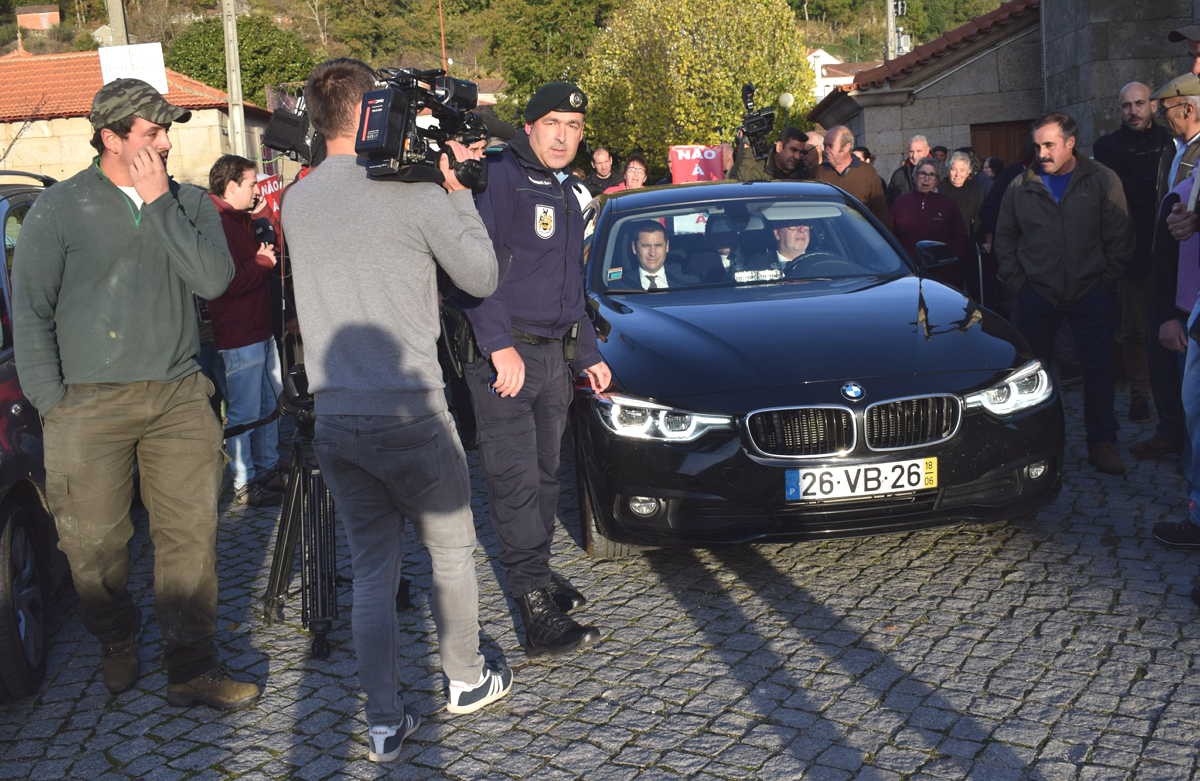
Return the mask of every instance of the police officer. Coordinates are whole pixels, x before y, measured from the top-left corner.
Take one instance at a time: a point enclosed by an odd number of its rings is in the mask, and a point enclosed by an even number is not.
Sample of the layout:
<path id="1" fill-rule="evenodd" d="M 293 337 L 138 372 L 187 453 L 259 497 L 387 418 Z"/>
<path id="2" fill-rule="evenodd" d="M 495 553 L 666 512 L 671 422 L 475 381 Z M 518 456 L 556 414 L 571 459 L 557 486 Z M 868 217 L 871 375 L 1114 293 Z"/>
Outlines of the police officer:
<path id="1" fill-rule="evenodd" d="M 581 625 L 565 614 L 587 601 L 567 581 L 550 570 L 549 558 L 558 498 L 559 453 L 573 391 L 573 376 L 583 372 L 595 393 L 607 389 L 612 375 L 597 350 L 594 328 L 585 312 L 582 267 L 583 216 L 565 170 L 573 161 L 583 136 L 587 96 L 572 83 L 554 81 L 541 87 L 526 105 L 524 131 L 518 131 L 500 154 L 488 158 L 488 188 L 476 198 L 478 210 L 493 241 L 500 264 L 499 286 L 493 295 L 465 305 L 480 357 L 465 369 L 478 429 L 478 444 L 488 484 L 490 516 L 497 531 L 510 593 L 518 603 L 525 628 L 525 650 L 531 656 L 566 652 L 598 640 L 599 629 Z"/>

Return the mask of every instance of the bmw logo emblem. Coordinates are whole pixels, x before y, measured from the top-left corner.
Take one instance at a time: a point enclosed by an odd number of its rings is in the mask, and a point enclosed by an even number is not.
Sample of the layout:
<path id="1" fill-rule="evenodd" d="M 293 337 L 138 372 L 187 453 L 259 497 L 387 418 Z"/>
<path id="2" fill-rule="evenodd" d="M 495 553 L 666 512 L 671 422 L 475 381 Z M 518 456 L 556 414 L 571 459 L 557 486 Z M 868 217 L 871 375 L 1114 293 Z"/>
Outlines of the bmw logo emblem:
<path id="1" fill-rule="evenodd" d="M 862 399 L 865 395 L 865 391 L 862 386 L 855 382 L 847 382 L 841 386 L 840 391 L 844 398 L 850 401 L 857 401 Z"/>

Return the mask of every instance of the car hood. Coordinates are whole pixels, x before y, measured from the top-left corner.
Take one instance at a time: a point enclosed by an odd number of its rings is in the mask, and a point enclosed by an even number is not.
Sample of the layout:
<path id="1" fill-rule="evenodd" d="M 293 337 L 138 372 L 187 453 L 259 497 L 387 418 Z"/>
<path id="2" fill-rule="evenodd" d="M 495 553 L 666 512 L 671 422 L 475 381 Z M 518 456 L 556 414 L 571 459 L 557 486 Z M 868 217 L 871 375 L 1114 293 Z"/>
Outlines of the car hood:
<path id="1" fill-rule="evenodd" d="M 1013 327 L 999 316 L 979 306 L 958 291 L 935 282 L 906 277 L 873 284 L 820 282 L 729 288 L 699 288 L 665 293 L 599 296 L 600 314 L 612 329 L 599 348 L 612 369 L 619 391 L 699 410 L 721 411 L 833 400 L 841 383 L 852 380 L 863 384 L 874 399 L 938 392 L 958 392 L 983 386 L 1019 363 L 1029 352 Z"/>

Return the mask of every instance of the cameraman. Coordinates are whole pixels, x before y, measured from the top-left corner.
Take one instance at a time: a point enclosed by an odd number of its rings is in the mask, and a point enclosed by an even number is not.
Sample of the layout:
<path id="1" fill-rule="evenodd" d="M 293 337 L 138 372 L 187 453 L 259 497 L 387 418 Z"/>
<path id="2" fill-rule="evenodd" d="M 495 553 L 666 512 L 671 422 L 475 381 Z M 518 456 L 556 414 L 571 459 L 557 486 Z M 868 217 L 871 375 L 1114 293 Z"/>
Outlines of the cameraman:
<path id="1" fill-rule="evenodd" d="M 399 755 L 403 740 L 419 727 L 420 716 L 405 710 L 398 671 L 402 650 L 394 600 L 401 576 L 404 519 L 411 518 L 432 559 L 433 606 L 444 673 L 449 680 L 448 712 L 469 713 L 504 696 L 511 687 L 512 671 L 487 667 L 479 651 L 478 594 L 474 560 L 475 538 L 466 458 L 446 407 L 436 345 L 439 329 L 436 278 L 439 267 L 461 288 L 481 297 L 495 290 L 497 259 L 468 189 L 462 186 L 444 157 L 439 161 L 444 184 L 370 181 L 355 159 L 355 143 L 361 99 L 376 84 L 374 72 L 361 61 L 342 58 L 315 67 L 303 89 L 312 125 L 326 139 L 327 157 L 285 195 L 282 217 L 292 260 L 297 312 L 304 335 L 309 388 L 315 397 L 315 451 L 351 546 L 353 577 L 352 629 L 360 683 L 365 690 L 370 760 L 391 761 Z M 458 160 L 481 156 L 452 141 L 449 145 Z"/>

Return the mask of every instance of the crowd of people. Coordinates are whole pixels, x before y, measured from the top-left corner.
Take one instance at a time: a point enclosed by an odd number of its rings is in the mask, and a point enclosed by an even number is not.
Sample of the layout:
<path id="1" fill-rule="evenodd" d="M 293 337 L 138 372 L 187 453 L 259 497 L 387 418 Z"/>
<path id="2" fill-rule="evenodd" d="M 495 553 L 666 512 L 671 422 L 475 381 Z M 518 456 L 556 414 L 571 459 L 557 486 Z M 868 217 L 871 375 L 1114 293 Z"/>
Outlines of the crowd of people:
<path id="1" fill-rule="evenodd" d="M 353 574 L 353 638 L 373 760 L 393 760 L 421 720 L 404 705 L 395 599 L 401 576 L 402 528 L 412 522 L 433 563 L 433 608 L 450 713 L 470 713 L 506 695 L 514 683 L 510 667 L 481 657 L 470 484 L 463 447 L 448 409 L 439 354 L 439 274 L 450 280 L 469 335 L 454 344 L 478 427 L 478 445 L 508 593 L 518 606 L 525 650 L 531 656 L 572 652 L 598 641 L 603 630 L 573 617 L 588 600 L 550 566 L 561 444 L 577 377 L 599 394 L 612 382 L 585 305 L 581 262 L 585 197 L 644 187 L 651 166 L 636 152 L 619 164 L 608 148 L 591 149 L 591 174 L 569 174 L 583 142 L 588 98 L 575 84 L 551 81 L 529 99 L 520 128 L 497 155 L 448 141 L 455 158 L 486 165 L 488 187 L 474 195 L 443 157 L 440 181 L 381 187 L 366 179 L 354 155 L 359 102 L 376 85 L 372 69 L 357 60 L 335 59 L 317 66 L 304 86 L 309 117 L 325 141 L 326 157 L 288 190 L 281 213 L 316 418 L 314 448 L 349 542 Z M 155 547 L 155 595 L 171 704 L 238 708 L 255 702 L 261 687 L 227 674 L 215 653 L 217 515 L 224 438 L 232 500 L 247 505 L 277 504 L 281 489 L 276 428 L 270 420 L 280 389 L 279 326 L 270 315 L 280 249 L 254 225 L 256 164 L 228 154 L 211 166 L 208 191 L 168 178 L 169 128 L 190 115 L 135 78 L 105 84 L 92 101 L 94 165 L 44 192 L 24 224 L 14 263 L 14 328 L 19 381 L 44 420 L 47 496 L 80 598 L 84 624 L 102 645 L 102 680 L 115 696 L 138 680 L 139 613 L 126 587 L 135 461 Z M 925 240 L 942 241 L 960 262 L 937 271 L 942 281 L 1011 316 L 1043 363 L 1057 364 L 1056 333 L 1068 324 L 1082 377 L 1089 463 L 1104 473 L 1126 471 L 1116 444 L 1114 348 L 1120 349 L 1135 421 L 1159 416 L 1154 437 L 1131 448 L 1135 458 L 1181 457 L 1191 490 L 1188 519 L 1155 525 L 1154 536 L 1170 546 L 1200 548 L 1200 242 L 1195 165 L 1200 156 L 1200 76 L 1188 72 L 1155 88 L 1133 81 L 1116 96 L 1122 127 L 1094 143 L 1095 160 L 1080 154 L 1076 121 L 1055 111 L 1032 124 L 1028 157 L 1011 165 L 911 138 L 904 161 L 885 181 L 874 167 L 871 151 L 844 125 L 820 132 L 786 128 L 762 161 L 740 139 L 721 150 L 726 173 L 734 179 L 818 180 L 848 191 L 912 255 Z M 661 223 L 640 223 L 632 240 L 642 273 L 628 282 L 651 290 L 677 284 L 663 267 L 671 238 Z M 786 264 L 808 251 L 812 231 L 801 221 L 778 226 L 767 265 Z M 231 436 L 225 437 L 211 400 L 219 390 Z M 724 246 L 713 266 L 719 276 L 736 262 Z M 1171 34 L 1200 43 L 1200 24 Z"/>

